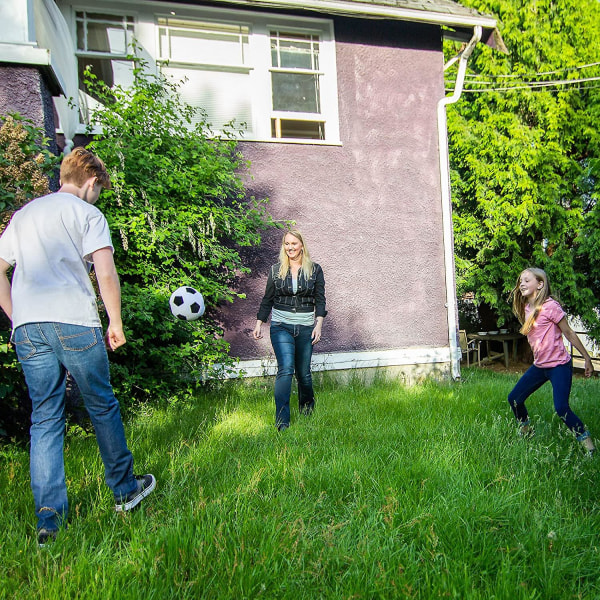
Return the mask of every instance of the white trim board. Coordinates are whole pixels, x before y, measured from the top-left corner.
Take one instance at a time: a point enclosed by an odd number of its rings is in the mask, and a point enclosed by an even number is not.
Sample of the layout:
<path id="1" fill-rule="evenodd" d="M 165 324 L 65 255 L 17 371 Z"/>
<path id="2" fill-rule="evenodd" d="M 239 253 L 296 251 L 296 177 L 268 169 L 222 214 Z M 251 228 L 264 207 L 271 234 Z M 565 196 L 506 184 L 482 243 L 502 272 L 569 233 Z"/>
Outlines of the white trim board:
<path id="1" fill-rule="evenodd" d="M 426 348 L 419 348 L 353 352 L 315 353 L 312 358 L 311 368 L 314 372 L 319 371 L 342 370 L 362 368 L 369 368 L 450 363 L 450 349 L 446 347 L 430 347 Z M 269 357 L 264 359 L 246 360 L 240 360 L 229 377 L 236 377 L 242 375 L 246 377 L 258 377 L 268 375 L 275 375 L 277 370 L 275 358 Z"/>

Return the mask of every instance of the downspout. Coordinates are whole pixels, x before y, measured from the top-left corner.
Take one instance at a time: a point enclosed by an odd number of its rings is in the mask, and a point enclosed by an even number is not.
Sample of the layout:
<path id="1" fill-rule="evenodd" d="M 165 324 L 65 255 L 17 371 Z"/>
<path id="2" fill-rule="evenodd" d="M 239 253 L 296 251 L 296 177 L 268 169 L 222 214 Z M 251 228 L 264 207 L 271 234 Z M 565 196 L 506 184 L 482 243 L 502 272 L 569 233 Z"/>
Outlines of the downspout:
<path id="1" fill-rule="evenodd" d="M 459 328 L 456 289 L 454 254 L 454 240 L 453 233 L 448 141 L 446 113 L 446 106 L 458 101 L 462 93 L 468 60 L 476 44 L 481 40 L 482 32 L 482 26 L 475 26 L 471 40 L 458 56 L 450 60 L 444 67 L 444 71 L 453 63 L 459 60 L 458 72 L 453 95 L 442 98 L 438 103 L 437 111 L 439 154 L 441 185 L 442 215 L 444 255 L 446 286 L 446 301 L 451 369 L 452 379 L 460 379 L 460 365 L 461 353 L 459 343 Z"/>

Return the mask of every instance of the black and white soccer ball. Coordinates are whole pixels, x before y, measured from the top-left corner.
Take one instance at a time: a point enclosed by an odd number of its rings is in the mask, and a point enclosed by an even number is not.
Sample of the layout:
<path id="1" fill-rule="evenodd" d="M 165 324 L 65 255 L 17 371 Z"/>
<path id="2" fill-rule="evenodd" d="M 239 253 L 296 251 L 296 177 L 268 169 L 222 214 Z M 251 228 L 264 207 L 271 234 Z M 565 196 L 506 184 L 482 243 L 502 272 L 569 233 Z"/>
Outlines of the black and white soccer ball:
<path id="1" fill-rule="evenodd" d="M 192 321 L 197 319 L 203 315 L 205 311 L 205 306 L 202 294 L 192 287 L 186 286 L 182 286 L 173 292 L 169 301 L 172 314 L 179 319 L 183 320 Z"/>

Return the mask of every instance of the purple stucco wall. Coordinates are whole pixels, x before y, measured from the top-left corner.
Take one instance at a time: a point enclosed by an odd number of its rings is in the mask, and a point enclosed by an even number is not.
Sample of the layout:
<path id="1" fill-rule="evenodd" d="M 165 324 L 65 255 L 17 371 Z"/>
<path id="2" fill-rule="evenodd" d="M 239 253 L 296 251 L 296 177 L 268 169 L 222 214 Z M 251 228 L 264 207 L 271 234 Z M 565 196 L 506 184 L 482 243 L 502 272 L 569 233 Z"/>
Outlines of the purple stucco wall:
<path id="1" fill-rule="evenodd" d="M 324 267 L 329 312 L 317 352 L 328 352 L 448 346 L 448 335 L 445 305 L 445 288 L 436 113 L 437 102 L 443 95 L 443 61 L 439 28 L 421 25 L 335 19 L 341 147 L 271 143 L 243 143 L 242 151 L 252 164 L 248 187 L 257 197 L 270 197 L 270 210 L 277 219 L 294 219 L 305 237 L 313 259 Z M 276 261 L 281 233 L 268 234 L 261 250 L 249 258 L 254 273 L 242 280 L 242 289 L 248 296 L 224 310 L 224 324 L 232 355 L 248 360 L 271 354 L 268 335 L 257 344 L 251 336 L 269 265 Z"/>
<path id="2" fill-rule="evenodd" d="M 56 153 L 57 149 L 55 141 L 55 122 L 52 96 L 42 74 L 38 68 L 25 66 L 14 66 L 0 63 L 0 116 L 12 112 L 16 112 L 32 120 L 36 126 L 43 128 L 50 141 L 50 150 Z"/>

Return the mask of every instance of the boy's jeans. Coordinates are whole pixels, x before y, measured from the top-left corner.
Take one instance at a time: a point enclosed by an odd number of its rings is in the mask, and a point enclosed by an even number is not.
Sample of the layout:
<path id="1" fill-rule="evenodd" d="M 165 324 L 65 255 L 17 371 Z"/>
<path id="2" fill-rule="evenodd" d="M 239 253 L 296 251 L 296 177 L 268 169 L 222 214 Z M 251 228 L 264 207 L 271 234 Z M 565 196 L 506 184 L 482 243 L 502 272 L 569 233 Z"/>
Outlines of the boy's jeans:
<path id="1" fill-rule="evenodd" d="M 110 384 L 108 359 L 101 329 L 53 322 L 39 322 L 19 326 L 13 333 L 13 342 L 24 373 L 32 403 L 32 413 L 30 461 L 31 482 L 39 528 L 55 530 L 66 521 L 68 510 L 63 454 L 65 427 L 65 384 L 67 370 L 71 373 L 80 390 L 94 427 L 105 470 L 105 480 L 117 499 L 133 491 L 137 485 L 133 473 L 133 458 L 127 446 L 119 406 Z"/>
<path id="2" fill-rule="evenodd" d="M 270 325 L 270 338 L 277 359 L 278 369 L 275 384 L 276 426 L 289 426 L 290 420 L 290 398 L 292 378 L 295 372 L 298 385 L 298 395 L 300 412 L 310 413 L 314 407 L 314 398 L 311 373 L 310 369 L 313 346 L 312 345 L 312 332 L 314 328 L 310 326 L 288 324 L 275 322 Z"/>

